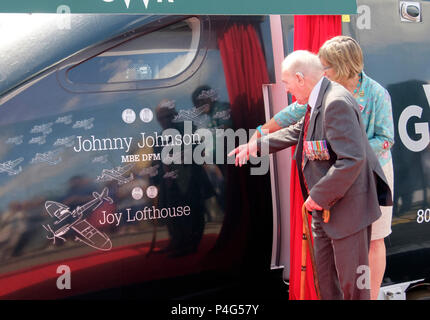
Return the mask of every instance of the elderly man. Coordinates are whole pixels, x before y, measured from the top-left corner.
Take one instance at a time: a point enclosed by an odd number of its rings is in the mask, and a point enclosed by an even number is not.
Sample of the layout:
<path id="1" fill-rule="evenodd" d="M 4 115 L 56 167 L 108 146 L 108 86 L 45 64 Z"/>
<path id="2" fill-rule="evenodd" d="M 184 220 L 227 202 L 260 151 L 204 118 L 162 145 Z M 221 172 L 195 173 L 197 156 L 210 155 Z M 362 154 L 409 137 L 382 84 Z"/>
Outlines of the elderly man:
<path id="1" fill-rule="evenodd" d="M 294 125 L 252 141 L 233 150 L 228 156 L 236 154 L 236 165 L 243 165 L 249 158 L 250 154 L 255 156 L 257 152 L 267 150 L 271 153 L 297 144 L 295 154 L 303 196 L 307 210 L 312 213 L 312 230 L 313 234 L 316 266 L 322 299 L 370 299 L 370 279 L 368 261 L 371 225 L 381 214 L 379 205 L 392 205 L 392 196 L 381 167 L 368 142 L 362 122 L 359 107 L 352 95 L 342 86 L 323 77 L 323 69 L 317 56 L 307 51 L 295 51 L 284 59 L 282 66 L 282 80 L 285 84 L 287 91 L 294 95 L 300 104 L 308 104 L 308 109 L 304 118 Z M 331 211 L 330 222 L 324 223 L 320 212 L 325 208 Z"/>

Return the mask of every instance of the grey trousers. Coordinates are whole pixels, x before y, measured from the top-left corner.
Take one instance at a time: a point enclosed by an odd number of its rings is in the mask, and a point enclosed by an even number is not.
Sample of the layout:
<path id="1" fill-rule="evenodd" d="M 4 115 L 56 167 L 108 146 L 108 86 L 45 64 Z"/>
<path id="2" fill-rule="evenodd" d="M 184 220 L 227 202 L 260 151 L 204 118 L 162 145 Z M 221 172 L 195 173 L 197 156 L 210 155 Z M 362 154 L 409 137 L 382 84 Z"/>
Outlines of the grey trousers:
<path id="1" fill-rule="evenodd" d="M 354 234 L 342 239 L 332 239 L 327 236 L 321 226 L 323 222 L 319 219 L 312 219 L 312 230 L 314 242 L 314 246 L 315 260 L 322 300 L 370 300 L 370 272 L 368 259 L 371 231 L 371 225 Z"/>

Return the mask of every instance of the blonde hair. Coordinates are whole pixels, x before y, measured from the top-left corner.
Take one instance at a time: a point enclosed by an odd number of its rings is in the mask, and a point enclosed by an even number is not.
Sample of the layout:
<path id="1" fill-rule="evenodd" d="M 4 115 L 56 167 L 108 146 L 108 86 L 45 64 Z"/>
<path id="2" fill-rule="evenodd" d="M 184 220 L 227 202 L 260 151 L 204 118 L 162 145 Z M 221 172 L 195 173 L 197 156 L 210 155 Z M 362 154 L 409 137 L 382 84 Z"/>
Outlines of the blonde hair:
<path id="1" fill-rule="evenodd" d="M 350 79 L 362 72 L 363 68 L 363 53 L 357 41 L 350 37 L 346 36 L 337 36 L 326 41 L 319 50 L 318 55 L 319 58 L 324 60 L 335 72 L 335 81 L 342 81 Z"/>

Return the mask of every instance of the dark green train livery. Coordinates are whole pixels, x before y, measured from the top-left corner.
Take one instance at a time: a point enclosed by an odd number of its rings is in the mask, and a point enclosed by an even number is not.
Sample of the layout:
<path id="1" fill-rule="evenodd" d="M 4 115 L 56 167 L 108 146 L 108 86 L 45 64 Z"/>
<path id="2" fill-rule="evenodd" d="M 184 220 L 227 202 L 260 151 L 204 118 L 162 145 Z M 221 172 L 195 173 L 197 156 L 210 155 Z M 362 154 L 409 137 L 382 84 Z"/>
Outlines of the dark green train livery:
<path id="1" fill-rule="evenodd" d="M 0 14 L 0 299 L 139 298 L 140 300 L 234 297 L 288 300 L 288 269 L 289 269 L 289 151 L 270 158 L 270 170 L 251 175 L 252 169 L 269 169 L 263 161 L 237 169 L 225 154 L 244 137 L 288 102 L 279 79 L 279 59 L 293 49 L 293 16 L 80 15 Z M 357 0 L 358 15 L 344 17 L 342 33 L 359 40 L 365 54 L 365 72 L 388 90 L 392 98 L 396 142 L 392 150 L 395 173 L 393 233 L 386 239 L 387 267 L 379 298 L 383 299 L 428 298 L 426 284 L 430 275 L 430 211 L 428 190 L 430 177 L 428 51 L 426 11 L 430 9 L 430 2 Z M 226 131 L 234 140 L 225 141 Z"/>

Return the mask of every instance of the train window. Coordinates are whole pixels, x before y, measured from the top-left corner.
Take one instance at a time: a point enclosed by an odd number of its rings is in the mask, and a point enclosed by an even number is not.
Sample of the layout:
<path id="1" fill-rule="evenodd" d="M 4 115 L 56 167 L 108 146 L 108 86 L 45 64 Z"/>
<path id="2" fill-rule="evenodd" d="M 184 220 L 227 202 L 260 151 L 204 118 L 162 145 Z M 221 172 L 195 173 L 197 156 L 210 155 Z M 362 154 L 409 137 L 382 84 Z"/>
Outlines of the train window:
<path id="1" fill-rule="evenodd" d="M 184 71 L 193 61 L 197 53 L 200 36 L 200 20 L 196 18 L 190 18 L 165 27 L 161 29 L 127 41 L 104 52 L 70 69 L 68 73 L 68 79 L 74 83 L 88 83 L 99 84 L 129 82 L 145 80 L 165 79 L 173 77 Z"/>

